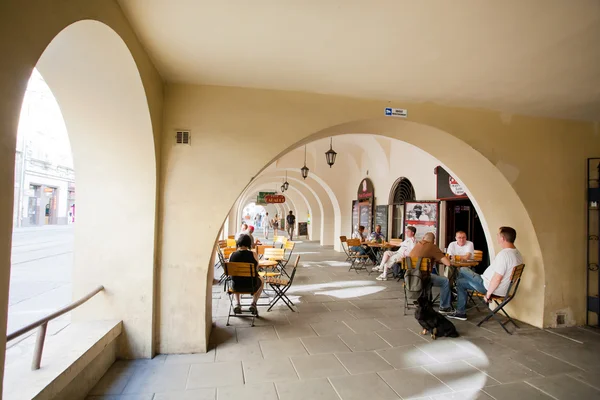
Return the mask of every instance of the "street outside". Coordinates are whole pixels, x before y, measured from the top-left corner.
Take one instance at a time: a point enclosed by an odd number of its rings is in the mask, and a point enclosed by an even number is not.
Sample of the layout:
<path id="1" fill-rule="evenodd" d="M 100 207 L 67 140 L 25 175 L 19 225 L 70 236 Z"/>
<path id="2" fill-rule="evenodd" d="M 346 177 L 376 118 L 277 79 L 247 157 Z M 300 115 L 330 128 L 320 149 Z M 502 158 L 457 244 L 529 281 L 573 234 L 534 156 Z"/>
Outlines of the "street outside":
<path id="1" fill-rule="evenodd" d="M 55 225 L 51 226 L 20 228 L 16 228 L 13 233 L 10 288 L 9 292 L 8 333 L 12 332 L 70 303 L 72 299 L 72 269 L 73 261 L 74 225 Z M 49 324 L 48 334 L 55 334 L 69 324 L 71 315 L 67 314 Z M 15 344 L 10 342 L 9 347 Z"/>

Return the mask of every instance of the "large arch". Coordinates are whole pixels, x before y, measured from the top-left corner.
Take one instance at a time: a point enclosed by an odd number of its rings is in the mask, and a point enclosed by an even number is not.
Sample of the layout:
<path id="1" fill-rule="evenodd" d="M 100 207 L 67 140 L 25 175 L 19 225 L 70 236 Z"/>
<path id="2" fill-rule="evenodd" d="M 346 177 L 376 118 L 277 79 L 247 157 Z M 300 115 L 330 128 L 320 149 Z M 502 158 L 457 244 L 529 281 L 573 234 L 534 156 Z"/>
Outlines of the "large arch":
<path id="1" fill-rule="evenodd" d="M 451 134 L 435 127 L 419 123 L 401 120 L 384 118 L 376 118 L 345 123 L 329 127 L 313 133 L 290 145 L 272 158 L 254 177 L 280 158 L 297 148 L 313 141 L 331 136 L 350 134 L 374 134 L 400 140 L 419 148 L 439 160 L 444 167 L 464 186 L 481 218 L 491 255 L 499 251 L 494 232 L 497 228 L 504 225 L 513 226 L 519 233 L 517 245 L 525 256 L 528 272 L 524 277 L 521 290 L 528 292 L 528 296 L 515 299 L 511 308 L 514 314 L 520 319 L 536 326 L 543 326 L 545 289 L 538 283 L 544 281 L 543 259 L 536 233 L 528 213 L 516 192 L 499 169 L 480 153 L 463 141 Z"/>

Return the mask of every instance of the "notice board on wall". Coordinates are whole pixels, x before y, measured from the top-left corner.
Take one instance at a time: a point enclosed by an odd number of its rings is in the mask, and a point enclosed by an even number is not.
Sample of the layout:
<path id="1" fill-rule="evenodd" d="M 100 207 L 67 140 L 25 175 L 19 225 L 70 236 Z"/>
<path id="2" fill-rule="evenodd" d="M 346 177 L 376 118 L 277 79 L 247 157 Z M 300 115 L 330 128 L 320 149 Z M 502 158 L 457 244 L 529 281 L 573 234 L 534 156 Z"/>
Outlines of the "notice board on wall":
<path id="1" fill-rule="evenodd" d="M 388 235 L 388 211 L 389 207 L 386 205 L 377 205 L 375 211 L 375 225 L 381 225 L 381 231 L 385 236 L 387 241 L 389 240 Z"/>
<path id="2" fill-rule="evenodd" d="M 372 232 L 372 206 L 369 204 L 360 204 L 360 209 L 359 220 L 360 225 L 364 226 L 366 231 L 369 233 Z"/>
<path id="3" fill-rule="evenodd" d="M 359 223 L 359 207 L 358 202 L 359 201 L 356 200 L 352 201 L 352 224 L 351 229 L 352 227 L 352 233 L 356 229 Z"/>

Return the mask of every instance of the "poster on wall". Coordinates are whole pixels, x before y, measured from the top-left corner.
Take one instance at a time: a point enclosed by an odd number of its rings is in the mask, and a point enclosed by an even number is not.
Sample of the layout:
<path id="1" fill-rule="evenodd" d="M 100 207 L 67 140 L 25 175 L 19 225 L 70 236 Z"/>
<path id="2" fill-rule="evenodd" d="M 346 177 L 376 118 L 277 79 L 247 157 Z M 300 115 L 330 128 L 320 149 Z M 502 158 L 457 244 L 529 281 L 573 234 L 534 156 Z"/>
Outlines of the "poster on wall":
<path id="1" fill-rule="evenodd" d="M 427 232 L 431 232 L 435 234 L 437 243 L 438 239 L 439 215 L 439 201 L 411 201 L 404 204 L 404 227 L 413 226 L 416 228 L 416 236 L 417 241 L 421 240 Z"/>
<path id="2" fill-rule="evenodd" d="M 359 220 L 359 208 L 358 201 L 353 199 L 352 204 L 352 231 L 356 230 L 358 228 Z"/>
<path id="3" fill-rule="evenodd" d="M 365 227 L 366 232 L 369 233 L 372 231 L 371 222 L 372 224 L 372 207 L 369 203 L 365 205 L 361 204 L 360 207 L 359 224 Z"/>
<path id="4" fill-rule="evenodd" d="M 388 206 L 386 205 L 378 205 L 375 209 L 375 226 L 380 224 L 382 228 L 381 231 L 385 236 L 387 240 L 389 238 L 388 233 Z"/>

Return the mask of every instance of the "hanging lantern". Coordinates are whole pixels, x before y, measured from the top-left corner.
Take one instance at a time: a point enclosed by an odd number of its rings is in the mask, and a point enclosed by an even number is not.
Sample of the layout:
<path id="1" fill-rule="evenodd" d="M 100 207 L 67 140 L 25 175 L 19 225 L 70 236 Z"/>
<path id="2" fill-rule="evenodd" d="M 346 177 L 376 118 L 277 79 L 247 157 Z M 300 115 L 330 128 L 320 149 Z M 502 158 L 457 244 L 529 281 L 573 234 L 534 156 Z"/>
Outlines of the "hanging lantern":
<path id="1" fill-rule="evenodd" d="M 325 153 L 326 157 L 327 164 L 331 167 L 330 168 L 334 165 L 336 158 L 337 154 L 332 148 L 332 138 L 330 138 L 330 149 Z"/>
<path id="2" fill-rule="evenodd" d="M 283 186 L 285 189 L 287 191 L 289 187 L 289 184 L 287 180 L 287 170 L 286 172 L 286 178 L 284 183 Z"/>
<path id="3" fill-rule="evenodd" d="M 306 165 L 306 144 L 305 147 L 305 156 L 304 165 L 301 169 L 301 173 L 304 180 L 305 179 L 308 177 L 309 169 Z"/>
<path id="4" fill-rule="evenodd" d="M 282 193 L 286 192 L 285 191 L 285 188 L 283 184 L 282 185 L 280 188 Z"/>

